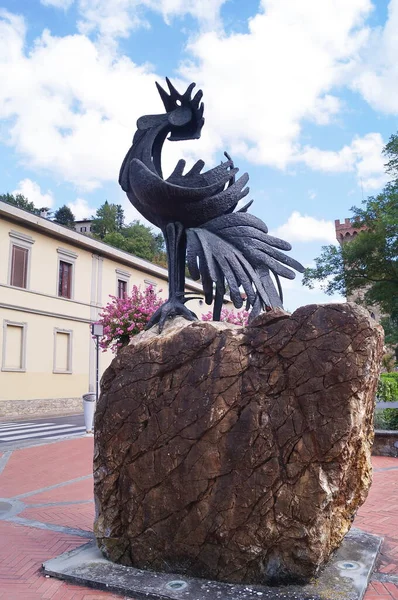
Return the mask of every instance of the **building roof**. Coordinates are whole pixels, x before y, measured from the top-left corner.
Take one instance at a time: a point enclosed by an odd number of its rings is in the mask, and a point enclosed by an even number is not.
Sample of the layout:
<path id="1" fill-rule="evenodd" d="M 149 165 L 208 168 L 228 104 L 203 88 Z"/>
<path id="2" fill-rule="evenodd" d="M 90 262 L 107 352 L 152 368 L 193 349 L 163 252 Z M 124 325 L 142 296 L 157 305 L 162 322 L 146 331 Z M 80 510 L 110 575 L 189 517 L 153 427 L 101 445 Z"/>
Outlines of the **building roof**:
<path id="1" fill-rule="evenodd" d="M 122 250 L 113 247 L 103 242 L 54 222 L 2 201 L 0 201 L 0 217 L 40 233 L 102 256 L 123 264 L 129 267 L 158 277 L 167 281 L 168 279 L 168 270 Z M 200 284 L 190 279 L 186 279 L 186 287 L 203 294 L 202 287 Z"/>

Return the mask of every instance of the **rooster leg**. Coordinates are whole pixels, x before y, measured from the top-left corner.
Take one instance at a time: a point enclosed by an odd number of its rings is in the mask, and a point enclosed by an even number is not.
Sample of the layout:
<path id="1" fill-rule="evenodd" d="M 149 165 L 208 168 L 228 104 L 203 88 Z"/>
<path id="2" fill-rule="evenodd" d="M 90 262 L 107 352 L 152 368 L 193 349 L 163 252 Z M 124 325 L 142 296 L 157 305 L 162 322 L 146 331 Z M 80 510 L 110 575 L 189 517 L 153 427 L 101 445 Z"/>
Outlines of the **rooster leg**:
<path id="1" fill-rule="evenodd" d="M 163 231 L 166 243 L 168 259 L 169 289 L 169 298 L 154 314 L 146 326 L 146 330 L 158 323 L 160 333 L 162 331 L 167 320 L 176 316 L 182 316 L 188 320 L 192 321 L 197 319 L 196 315 L 184 305 L 185 275 L 186 235 L 183 225 L 178 222 L 174 223 L 169 223 Z"/>

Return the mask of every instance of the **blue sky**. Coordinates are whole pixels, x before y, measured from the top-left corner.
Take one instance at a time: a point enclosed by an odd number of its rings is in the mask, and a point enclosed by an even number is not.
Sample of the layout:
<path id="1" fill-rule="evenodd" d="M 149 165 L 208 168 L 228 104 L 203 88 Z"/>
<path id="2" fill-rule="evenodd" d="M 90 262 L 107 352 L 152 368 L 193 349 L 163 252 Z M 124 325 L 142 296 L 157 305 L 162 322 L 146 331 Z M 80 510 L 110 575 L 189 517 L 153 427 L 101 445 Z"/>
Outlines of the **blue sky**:
<path id="1" fill-rule="evenodd" d="M 389 136 L 398 130 L 398 38 L 398 0 L 116 0 L 4 0 L 0 12 L 0 65 L 2 85 L 0 92 L 0 166 L 1 192 L 22 192 L 39 207 L 70 205 L 78 218 L 89 217 L 104 200 L 123 204 L 128 221 L 139 217 L 117 185 L 118 168 L 130 144 L 138 116 L 163 111 L 154 83 L 169 76 L 181 89 L 193 80 L 203 89 L 206 121 L 200 141 L 164 145 L 164 160 L 166 172 L 183 156 L 190 163 L 202 157 L 209 168 L 221 160 L 226 149 L 242 171 L 249 172 L 253 213 L 265 220 L 271 231 L 293 243 L 292 255 L 308 266 L 323 246 L 334 241 L 334 220 L 350 216 L 349 207 L 378 192 L 386 182 L 381 151 Z M 285 285 L 285 306 L 291 310 L 302 304 L 331 300 L 319 290 L 307 291 L 298 279 Z"/>

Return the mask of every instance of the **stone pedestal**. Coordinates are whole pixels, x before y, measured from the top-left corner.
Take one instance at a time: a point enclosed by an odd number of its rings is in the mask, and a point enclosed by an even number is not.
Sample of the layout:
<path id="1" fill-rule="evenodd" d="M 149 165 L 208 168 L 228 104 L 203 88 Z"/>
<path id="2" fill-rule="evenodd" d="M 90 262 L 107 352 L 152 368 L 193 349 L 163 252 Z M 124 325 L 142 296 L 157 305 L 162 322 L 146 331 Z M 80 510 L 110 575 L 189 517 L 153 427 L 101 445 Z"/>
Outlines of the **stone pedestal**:
<path id="1" fill-rule="evenodd" d="M 381 330 L 366 311 L 353 304 L 306 305 L 292 315 L 275 311 L 258 317 L 251 326 L 244 328 L 221 323 L 173 321 L 161 336 L 152 331 L 141 334 L 115 358 L 103 377 L 102 394 L 96 411 L 94 468 L 96 511 L 95 533 L 99 547 L 110 560 L 135 567 L 231 582 L 265 583 L 306 581 L 317 573 L 350 528 L 355 512 L 365 499 L 371 482 L 370 452 L 373 436 L 374 397 L 383 345 Z"/>

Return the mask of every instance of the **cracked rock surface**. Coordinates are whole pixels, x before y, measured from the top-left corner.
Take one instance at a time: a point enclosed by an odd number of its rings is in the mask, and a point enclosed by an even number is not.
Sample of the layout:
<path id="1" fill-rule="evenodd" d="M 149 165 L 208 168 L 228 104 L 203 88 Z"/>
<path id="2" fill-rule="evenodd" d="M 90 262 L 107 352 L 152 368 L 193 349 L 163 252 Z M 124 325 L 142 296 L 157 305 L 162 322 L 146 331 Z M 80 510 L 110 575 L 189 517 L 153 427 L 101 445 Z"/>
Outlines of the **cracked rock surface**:
<path id="1" fill-rule="evenodd" d="M 350 528 L 355 513 L 366 497 L 371 481 L 370 451 L 373 438 L 374 398 L 383 346 L 382 331 L 365 310 L 351 303 L 304 306 L 291 315 L 278 310 L 260 316 L 246 328 L 220 323 L 173 320 L 160 336 L 151 330 L 137 336 L 129 346 L 121 350 L 104 375 L 95 423 L 94 487 L 96 506 L 95 534 L 101 551 L 113 561 L 136 567 L 232 582 L 269 583 L 307 580 L 318 572 Z"/>

